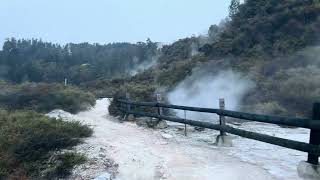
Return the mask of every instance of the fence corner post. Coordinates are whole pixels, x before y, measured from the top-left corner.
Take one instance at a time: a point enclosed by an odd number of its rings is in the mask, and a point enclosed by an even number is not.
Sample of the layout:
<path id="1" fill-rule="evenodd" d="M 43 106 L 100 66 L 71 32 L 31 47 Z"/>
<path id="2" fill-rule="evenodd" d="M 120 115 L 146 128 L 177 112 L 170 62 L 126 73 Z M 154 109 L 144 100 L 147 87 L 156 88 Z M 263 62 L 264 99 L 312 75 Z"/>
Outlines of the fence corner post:
<path id="1" fill-rule="evenodd" d="M 156 96 L 157 99 L 157 103 L 161 103 L 162 101 L 162 97 L 160 93 L 159 92 Z M 161 116 L 163 112 L 163 111 L 162 107 L 159 107 L 158 105 L 158 115 Z M 161 120 L 159 117 L 158 121 L 160 122 Z"/>
<path id="2" fill-rule="evenodd" d="M 320 179 L 320 173 L 319 156 L 314 154 L 308 153 L 308 158 L 306 162 L 305 161 L 301 161 L 299 164 L 297 169 L 299 177 L 307 179 Z M 316 130 L 311 128 L 310 131 L 310 135 L 309 144 L 318 145 L 319 147 L 320 143 L 320 130 Z M 319 120 L 320 122 L 320 103 L 314 103 L 313 106 L 312 119 L 315 120 Z"/>
<path id="3" fill-rule="evenodd" d="M 315 145 L 320 145 L 320 130 L 311 129 L 310 132 L 310 136 L 309 143 Z M 314 103 L 313 106 L 313 112 L 312 119 L 315 120 L 319 120 L 320 122 L 320 103 Z M 319 156 L 315 155 L 309 153 L 307 162 L 314 165 L 319 165 Z"/>

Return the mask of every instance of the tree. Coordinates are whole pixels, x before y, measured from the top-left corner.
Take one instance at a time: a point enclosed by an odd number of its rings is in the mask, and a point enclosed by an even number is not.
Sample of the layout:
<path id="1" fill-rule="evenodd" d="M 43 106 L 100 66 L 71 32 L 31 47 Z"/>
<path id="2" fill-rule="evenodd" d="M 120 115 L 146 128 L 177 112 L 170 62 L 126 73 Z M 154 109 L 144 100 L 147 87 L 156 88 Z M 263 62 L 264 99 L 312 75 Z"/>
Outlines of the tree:
<path id="1" fill-rule="evenodd" d="M 238 11 L 240 4 L 240 0 L 231 0 L 231 3 L 229 7 L 229 17 L 232 18 L 235 14 L 236 16 L 236 14 Z"/>
<path id="2" fill-rule="evenodd" d="M 211 25 L 208 31 L 208 35 L 211 42 L 212 41 L 216 40 L 218 35 L 219 35 L 220 31 L 219 26 L 215 25 Z"/>

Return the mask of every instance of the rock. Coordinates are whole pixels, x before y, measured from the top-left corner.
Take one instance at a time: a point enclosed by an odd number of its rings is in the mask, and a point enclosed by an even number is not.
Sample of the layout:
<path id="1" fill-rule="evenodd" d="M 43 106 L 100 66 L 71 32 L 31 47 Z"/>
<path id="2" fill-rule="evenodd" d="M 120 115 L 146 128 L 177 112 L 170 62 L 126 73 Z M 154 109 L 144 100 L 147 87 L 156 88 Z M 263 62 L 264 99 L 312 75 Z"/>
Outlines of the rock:
<path id="1" fill-rule="evenodd" d="M 304 161 L 301 161 L 298 166 L 297 169 L 299 177 L 304 178 L 302 179 L 315 180 L 319 180 L 320 178 L 320 165 L 314 165 Z"/>
<path id="2" fill-rule="evenodd" d="M 159 120 L 155 118 L 151 118 L 148 122 L 147 120 L 147 124 L 149 128 L 155 128 L 157 125 L 159 121 Z"/>
<path id="3" fill-rule="evenodd" d="M 148 121 L 149 121 L 152 119 L 148 117 L 138 117 L 140 118 L 136 118 L 136 123 L 138 126 L 147 127 L 148 127 Z"/>
<path id="4" fill-rule="evenodd" d="M 216 138 L 216 142 L 214 143 L 218 146 L 223 147 L 231 147 L 232 145 L 232 139 L 234 139 L 230 136 L 226 135 L 218 135 Z"/>
<path id="5" fill-rule="evenodd" d="M 104 158 L 106 157 L 106 155 L 101 153 L 100 152 L 99 157 Z"/>
<path id="6" fill-rule="evenodd" d="M 206 129 L 202 127 L 195 127 L 193 128 L 197 131 L 204 131 Z"/>
<path id="7" fill-rule="evenodd" d="M 168 127 L 168 123 L 167 125 L 166 121 L 162 120 L 159 122 L 158 123 L 156 126 L 157 129 L 164 129 Z"/>
<path id="8" fill-rule="evenodd" d="M 164 133 L 163 133 L 160 135 L 165 139 L 170 139 L 174 137 L 170 134 Z"/>
<path id="9" fill-rule="evenodd" d="M 161 145 L 167 145 L 169 143 L 165 141 L 159 141 L 161 142 L 157 142 L 156 144 Z"/>
<path id="10" fill-rule="evenodd" d="M 106 152 L 106 149 L 102 147 L 100 147 L 99 151 L 102 152 Z"/>
<path id="11" fill-rule="evenodd" d="M 127 121 L 135 121 L 135 119 L 133 115 L 131 114 L 129 114 L 126 118 Z"/>
<path id="12" fill-rule="evenodd" d="M 140 118 L 136 118 L 136 124 L 139 126 L 151 128 L 163 129 L 168 127 L 167 123 L 165 122 L 167 121 L 159 121 L 159 120 L 155 118 L 145 117 L 138 117 Z"/>
<path id="13" fill-rule="evenodd" d="M 107 173 L 105 173 L 95 178 L 94 180 L 111 180 L 112 177 L 111 174 Z"/>
<path id="14" fill-rule="evenodd" d="M 186 128 L 179 126 L 181 127 L 177 127 L 177 130 L 180 131 L 184 131 L 185 129 Z"/>

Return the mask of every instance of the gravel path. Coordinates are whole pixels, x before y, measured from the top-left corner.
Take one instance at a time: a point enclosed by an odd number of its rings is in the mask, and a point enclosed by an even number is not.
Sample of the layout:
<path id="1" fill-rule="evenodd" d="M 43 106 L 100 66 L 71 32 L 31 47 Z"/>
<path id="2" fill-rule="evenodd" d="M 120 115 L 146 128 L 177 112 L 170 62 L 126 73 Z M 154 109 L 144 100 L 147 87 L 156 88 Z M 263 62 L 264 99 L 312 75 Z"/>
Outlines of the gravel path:
<path id="1" fill-rule="evenodd" d="M 87 155 L 90 159 L 87 163 L 78 167 L 74 170 L 73 175 L 70 179 L 93 179 L 99 176 L 103 180 L 102 176 L 106 177 L 110 175 L 119 180 L 158 180 L 162 179 L 175 180 L 211 180 L 215 179 L 232 180 L 263 180 L 276 179 L 264 169 L 260 167 L 243 161 L 228 154 L 225 148 L 219 148 L 211 144 L 214 137 L 208 137 L 207 142 L 204 137 L 199 140 L 184 137 L 182 132 L 175 134 L 169 129 L 165 130 L 153 130 L 140 127 L 132 123 L 119 123 L 115 118 L 108 115 L 107 108 L 109 104 L 108 99 L 102 99 L 97 101 L 96 106 L 90 110 L 74 115 L 58 110 L 52 112 L 47 115 L 57 117 L 69 120 L 78 120 L 93 127 L 94 131 L 93 136 L 85 140 L 85 143 L 77 146 L 76 150 Z"/>

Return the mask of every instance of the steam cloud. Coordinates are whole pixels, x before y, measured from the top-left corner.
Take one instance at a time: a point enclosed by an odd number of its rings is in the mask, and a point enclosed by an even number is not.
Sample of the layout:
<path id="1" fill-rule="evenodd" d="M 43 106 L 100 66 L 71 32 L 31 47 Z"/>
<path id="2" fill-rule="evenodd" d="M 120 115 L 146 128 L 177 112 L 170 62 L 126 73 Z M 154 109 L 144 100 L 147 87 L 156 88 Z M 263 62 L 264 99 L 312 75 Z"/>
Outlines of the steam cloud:
<path id="1" fill-rule="evenodd" d="M 150 59 L 152 60 L 148 60 L 143 62 L 142 63 L 137 65 L 129 72 L 130 76 L 135 76 L 135 75 L 144 71 L 156 65 L 158 60 L 158 56 L 154 56 Z"/>
<path id="2" fill-rule="evenodd" d="M 129 74 L 130 76 L 134 76 L 156 65 L 157 65 L 159 57 L 160 57 L 160 53 L 159 53 L 164 44 L 160 43 L 157 43 L 157 52 L 154 56 L 150 57 L 142 62 L 143 63 L 137 63 L 139 62 L 139 58 L 137 57 L 133 57 L 133 62 L 135 65 L 130 71 L 129 69 Z"/>
<path id="3" fill-rule="evenodd" d="M 254 87 L 254 83 L 239 73 L 234 72 L 230 70 L 226 71 L 222 71 L 214 75 L 207 72 L 199 71 L 193 72 L 192 76 L 187 78 L 176 87 L 173 91 L 168 94 L 168 99 L 171 104 L 190 106 L 212 108 L 219 108 L 219 98 L 225 98 L 226 110 L 237 110 L 240 104 L 243 97 L 248 91 Z M 208 121 L 217 120 L 217 116 L 211 114 L 205 113 L 191 112 L 187 112 L 187 118 L 190 119 Z M 184 111 L 176 111 L 178 117 L 184 118 Z"/>

